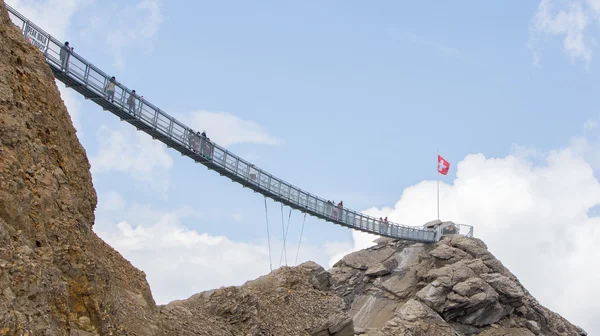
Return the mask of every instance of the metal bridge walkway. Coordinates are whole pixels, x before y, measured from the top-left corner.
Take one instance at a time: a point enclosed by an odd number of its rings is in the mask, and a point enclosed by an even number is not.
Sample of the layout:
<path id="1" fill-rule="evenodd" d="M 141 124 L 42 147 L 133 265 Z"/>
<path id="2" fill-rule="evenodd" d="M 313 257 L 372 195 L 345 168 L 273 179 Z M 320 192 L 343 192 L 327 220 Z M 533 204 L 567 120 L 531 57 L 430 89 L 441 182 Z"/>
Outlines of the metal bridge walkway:
<path id="1" fill-rule="evenodd" d="M 30 21 L 6 3 L 11 20 L 22 30 L 25 38 L 42 52 L 55 77 L 66 85 L 128 123 L 188 157 L 244 186 L 297 210 L 330 222 L 354 229 L 378 235 L 422 242 L 434 242 L 440 238 L 440 231 L 391 223 L 384 223 L 373 217 L 345 208 L 339 208 L 323 199 L 290 184 L 255 166 L 202 136 L 196 135 L 193 130 L 139 96 L 135 96 L 135 106 L 131 110 L 127 104 L 127 99 L 133 92 L 121 83 L 115 82 L 114 102 L 109 102 L 104 88 L 111 76 L 102 71 L 76 53 L 70 53 L 62 62 L 60 54 L 63 44 Z"/>

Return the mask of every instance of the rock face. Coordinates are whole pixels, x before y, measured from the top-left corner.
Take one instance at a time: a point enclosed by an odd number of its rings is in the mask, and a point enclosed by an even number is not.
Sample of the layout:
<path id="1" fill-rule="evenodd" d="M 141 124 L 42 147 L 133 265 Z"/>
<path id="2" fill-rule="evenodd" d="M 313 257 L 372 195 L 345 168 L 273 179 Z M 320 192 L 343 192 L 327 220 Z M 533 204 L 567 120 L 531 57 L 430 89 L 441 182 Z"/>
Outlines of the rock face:
<path id="1" fill-rule="evenodd" d="M 514 335 L 587 335 L 583 331 L 539 304 L 501 263 L 489 253 L 483 241 L 450 235 L 436 244 L 425 245 L 380 238 L 374 247 L 347 255 L 328 272 L 311 261 L 296 267 L 285 267 L 238 287 L 228 287 L 197 294 L 188 299 L 156 307 L 144 275 L 92 232 L 96 199 L 86 154 L 78 140 L 51 73 L 40 52 L 27 42 L 9 20 L 3 0 L 0 0 L 0 335 L 45 335 L 49 336 L 132 335 L 176 336 L 185 335 L 233 335 L 238 336 L 281 335 L 346 336 L 356 335 Z"/>
<path id="2" fill-rule="evenodd" d="M 376 246 L 347 255 L 330 270 L 332 290 L 344 298 L 347 310 L 353 317 L 355 327 L 370 335 L 438 335 L 442 336 L 467 335 L 587 335 L 584 331 L 539 304 L 522 286 L 514 275 L 507 270 L 487 249 L 486 245 L 480 240 L 457 235 L 442 237 L 441 242 L 427 245 L 379 238 Z"/>
<path id="3" fill-rule="evenodd" d="M 96 236 L 92 229 L 96 199 L 86 154 L 75 134 L 75 130 L 54 82 L 54 76 L 39 52 L 23 38 L 19 31 L 9 20 L 3 1 L 0 1 L 0 335 L 64 335 L 83 331 L 105 335 L 159 335 L 157 310 L 144 274 Z"/>
<path id="4" fill-rule="evenodd" d="M 278 335 L 353 336 L 354 331 L 352 318 L 345 312 L 343 300 L 335 294 L 325 291 L 329 287 L 328 274 L 324 269 L 313 262 L 308 262 L 293 268 L 285 267 L 276 270 L 268 275 L 249 282 L 239 287 L 228 287 L 197 294 L 186 300 L 173 302 L 161 307 L 164 330 L 169 335 Z"/>

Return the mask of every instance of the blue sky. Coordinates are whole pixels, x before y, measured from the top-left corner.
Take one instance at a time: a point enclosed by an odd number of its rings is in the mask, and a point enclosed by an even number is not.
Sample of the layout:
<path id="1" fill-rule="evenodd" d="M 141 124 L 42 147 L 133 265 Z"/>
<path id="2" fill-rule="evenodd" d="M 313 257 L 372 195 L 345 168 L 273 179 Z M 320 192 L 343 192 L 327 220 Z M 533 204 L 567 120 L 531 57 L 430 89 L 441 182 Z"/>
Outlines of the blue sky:
<path id="1" fill-rule="evenodd" d="M 337 201 L 343 199 L 346 206 L 417 226 L 435 217 L 436 150 L 453 164 L 448 176 L 443 178 L 442 219 L 466 222 L 476 226 L 476 233 L 539 300 L 593 333 L 592 322 L 600 317 L 590 313 L 592 302 L 578 309 L 577 299 L 552 295 L 574 276 L 551 284 L 539 274 L 552 271 L 542 261 L 555 252 L 566 267 L 575 269 L 580 255 L 593 255 L 583 237 L 574 238 L 579 250 L 561 250 L 570 243 L 560 236 L 538 237 L 536 233 L 553 223 L 557 233 L 578 226 L 589 237 L 600 237 L 594 210 L 600 200 L 597 122 L 598 116 L 596 60 L 599 10 L 594 1 L 470 2 L 466 3 L 322 1 L 296 3 L 276 1 L 244 2 L 133 0 L 122 1 L 68 0 L 14 0 L 8 2 L 61 40 L 69 40 L 77 52 L 164 110 L 270 172 L 306 190 Z M 263 198 L 180 156 L 68 90 L 61 90 L 92 164 L 94 184 L 100 198 L 95 231 L 146 273 L 159 304 L 220 285 L 238 284 L 269 271 Z M 308 217 L 300 260 L 315 259 L 327 268 L 342 254 L 369 244 L 369 237 Z M 280 206 L 269 201 L 271 231 L 275 246 L 281 234 Z M 289 260 L 294 256 L 302 215 L 292 214 Z M 281 250 L 273 249 L 277 267 Z M 591 278 L 600 279 L 598 271 Z"/>

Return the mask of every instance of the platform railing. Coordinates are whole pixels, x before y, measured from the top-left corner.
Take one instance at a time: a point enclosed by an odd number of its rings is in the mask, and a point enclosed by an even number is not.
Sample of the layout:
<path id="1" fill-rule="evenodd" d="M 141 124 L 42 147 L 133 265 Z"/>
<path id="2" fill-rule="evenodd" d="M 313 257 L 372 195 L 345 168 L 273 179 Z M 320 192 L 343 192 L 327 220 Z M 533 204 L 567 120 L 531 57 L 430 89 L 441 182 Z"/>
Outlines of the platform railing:
<path id="1" fill-rule="evenodd" d="M 470 238 L 473 238 L 474 231 L 474 227 L 472 225 L 462 224 L 454 224 L 458 227 L 458 231 L 457 234 L 463 235 Z"/>
<path id="2" fill-rule="evenodd" d="M 445 235 L 444 232 L 448 232 L 445 234 L 456 234 L 465 236 L 471 238 L 473 238 L 474 231 L 474 227 L 472 225 L 464 224 L 460 224 L 448 221 L 449 222 L 441 222 L 441 224 L 436 226 L 435 230 L 436 232 L 436 240 L 438 241 Z M 453 231 L 447 230 L 451 226 L 453 227 Z"/>
<path id="3" fill-rule="evenodd" d="M 436 231 L 389 222 L 383 222 L 374 217 L 345 208 L 337 208 L 326 200 L 301 189 L 280 179 L 234 154 L 203 136 L 198 136 L 196 132 L 149 102 L 141 96 L 135 94 L 133 108 L 127 104 L 128 98 L 133 94 L 131 90 L 116 80 L 113 105 L 126 112 L 160 134 L 192 152 L 188 156 L 214 170 L 216 166 L 263 191 L 263 195 L 273 198 L 271 194 L 293 204 L 302 211 L 334 223 L 380 235 L 417 241 L 432 242 L 436 240 Z M 69 86 L 84 86 L 97 96 L 85 98 L 96 100 L 106 100 L 106 84 L 112 76 L 104 72 L 73 51 L 67 54 L 67 58 L 61 59 L 61 49 L 65 45 L 6 4 L 11 19 L 22 31 L 26 39 L 40 50 L 46 58 L 48 64 L 63 73 L 76 83 Z"/>

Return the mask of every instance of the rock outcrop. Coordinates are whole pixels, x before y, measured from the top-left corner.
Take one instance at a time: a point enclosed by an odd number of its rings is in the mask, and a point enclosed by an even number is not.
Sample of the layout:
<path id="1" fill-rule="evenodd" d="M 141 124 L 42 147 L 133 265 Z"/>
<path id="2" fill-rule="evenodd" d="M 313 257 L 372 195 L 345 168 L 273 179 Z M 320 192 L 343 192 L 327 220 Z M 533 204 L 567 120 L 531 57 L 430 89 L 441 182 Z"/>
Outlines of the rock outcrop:
<path id="1" fill-rule="evenodd" d="M 265 276 L 249 282 L 239 287 L 228 287 L 197 294 L 186 300 L 172 302 L 160 308 L 165 332 L 169 335 L 281 335 L 354 336 L 353 321 L 344 310 L 344 302 L 339 296 L 327 291 L 329 284 L 328 273 L 320 266 L 311 261 L 295 267 L 282 267 Z M 205 329 L 206 333 L 196 332 Z"/>
<path id="2" fill-rule="evenodd" d="M 584 331 L 539 304 L 507 269 L 490 252 L 481 240 L 449 235 L 437 243 L 428 245 L 380 238 L 376 246 L 347 255 L 328 272 L 311 261 L 296 267 L 284 267 L 238 287 L 227 287 L 197 294 L 189 298 L 156 307 L 144 273 L 134 267 L 92 231 L 96 198 L 92 183 L 89 163 L 55 84 L 53 75 L 40 52 L 27 42 L 8 18 L 4 3 L 0 0 L 0 335 L 46 335 L 50 336 L 131 335 L 177 336 L 184 335 L 291 335 L 335 336 L 368 335 L 464 335 L 511 336 L 542 335 L 548 336 L 587 335 Z"/>
<path id="3" fill-rule="evenodd" d="M 0 335 L 64 335 L 85 332 L 104 335 L 159 335 L 158 322 L 159 315 L 143 272 L 136 269 L 118 253 L 105 243 L 92 231 L 96 198 L 87 157 L 75 134 L 75 130 L 61 98 L 52 73 L 40 52 L 25 40 L 18 29 L 9 20 L 4 2 L 0 0 Z"/>
<path id="4" fill-rule="evenodd" d="M 347 255 L 330 270 L 332 290 L 344 298 L 347 310 L 353 317 L 355 327 L 369 335 L 449 335 L 543 335 L 547 336 L 586 335 L 584 331 L 539 304 L 518 281 L 487 249 L 486 245 L 480 240 L 457 235 L 445 236 L 439 243 L 426 245 L 382 238 L 377 240 L 376 246 Z"/>

